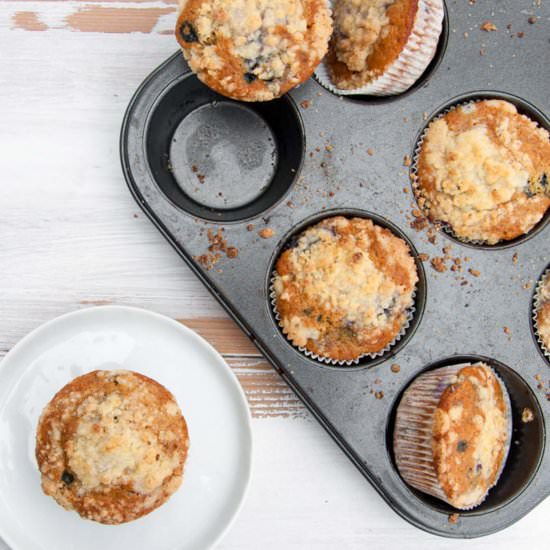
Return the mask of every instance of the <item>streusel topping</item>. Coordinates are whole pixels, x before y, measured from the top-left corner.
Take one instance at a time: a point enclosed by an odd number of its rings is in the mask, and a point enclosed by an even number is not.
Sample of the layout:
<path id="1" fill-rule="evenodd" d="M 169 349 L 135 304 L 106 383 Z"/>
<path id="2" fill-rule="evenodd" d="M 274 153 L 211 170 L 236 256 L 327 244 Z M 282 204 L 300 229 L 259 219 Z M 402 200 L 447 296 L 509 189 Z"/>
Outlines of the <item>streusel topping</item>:
<path id="1" fill-rule="evenodd" d="M 386 229 L 377 226 L 368 219 L 333 217 L 305 230 L 290 248 L 283 252 L 276 265 L 277 275 L 274 282 L 278 310 L 283 330 L 296 346 L 304 347 L 320 355 L 336 359 L 353 359 L 362 354 L 381 350 L 395 338 L 406 318 L 406 310 L 413 305 L 413 294 L 417 278 L 416 266 L 406 243 Z"/>
<path id="2" fill-rule="evenodd" d="M 458 107 L 430 124 L 422 145 L 418 165 L 419 196 L 431 219 L 449 224 L 456 235 L 464 238 L 482 240 L 492 244 L 500 240 L 513 238 L 530 230 L 540 219 L 550 204 L 547 176 L 550 172 L 550 135 L 527 117 L 518 113 L 514 104 L 500 100 L 486 100 Z"/>
<path id="3" fill-rule="evenodd" d="M 185 5 L 179 18 L 176 33 L 185 56 L 191 67 L 205 83 L 224 94 L 238 99 L 249 100 L 269 100 L 284 93 L 309 77 L 326 52 L 332 28 L 329 9 L 326 0 L 189 0 Z"/>

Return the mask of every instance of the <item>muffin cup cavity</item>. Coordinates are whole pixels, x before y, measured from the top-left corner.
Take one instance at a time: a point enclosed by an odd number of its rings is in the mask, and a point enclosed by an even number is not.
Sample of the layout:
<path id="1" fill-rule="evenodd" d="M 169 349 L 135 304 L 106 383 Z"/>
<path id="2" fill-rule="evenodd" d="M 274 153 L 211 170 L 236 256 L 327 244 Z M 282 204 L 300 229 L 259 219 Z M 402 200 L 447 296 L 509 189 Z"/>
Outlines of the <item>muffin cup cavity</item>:
<path id="1" fill-rule="evenodd" d="M 550 267 L 547 267 L 538 280 L 534 291 L 532 303 L 533 304 L 531 317 L 532 323 L 533 333 L 540 350 L 544 357 L 550 362 L 550 350 L 545 344 L 543 339 L 539 333 L 538 320 L 538 313 L 543 304 L 542 294 L 543 287 L 546 279 L 550 277 Z"/>
<path id="2" fill-rule="evenodd" d="M 440 484 L 432 462 L 432 426 L 434 415 L 444 391 L 452 382 L 461 369 L 473 363 L 464 363 L 445 367 L 425 373 L 410 385 L 397 409 L 393 440 L 396 461 L 400 474 L 405 481 L 417 489 L 448 503 L 447 497 Z M 512 415 L 511 406 L 507 390 L 502 381 L 495 373 L 502 390 L 505 401 L 508 424 L 508 438 L 503 456 L 507 457 L 510 447 L 512 432 Z M 506 457 L 501 464 L 494 483 L 490 486 L 489 490 L 497 484 L 506 462 Z M 480 505 L 487 497 L 488 491 L 480 501 L 461 510 L 471 510 Z M 411 425 L 415 427 L 414 431 L 410 430 Z"/>
<path id="3" fill-rule="evenodd" d="M 194 74 L 187 73 L 167 87 L 152 108 L 147 121 L 145 142 L 148 165 L 157 185 L 165 196 L 179 208 L 192 215 L 212 221 L 225 222 L 241 221 L 257 215 L 278 203 L 290 189 L 301 169 L 305 145 L 304 130 L 298 110 L 289 95 L 266 103 L 241 103 L 221 96 L 201 83 Z"/>
<path id="4" fill-rule="evenodd" d="M 339 368 L 356 368 L 368 366 L 373 366 L 394 355 L 405 345 L 414 333 L 423 314 L 426 296 L 426 285 L 425 276 L 422 264 L 418 259 L 418 254 L 411 242 L 398 228 L 386 220 L 369 212 L 354 210 L 332 210 L 308 219 L 295 228 L 283 239 L 272 260 L 270 273 L 268 281 L 268 293 L 270 310 L 274 321 L 284 338 L 291 346 L 302 354 L 318 364 Z M 309 227 L 325 219 L 333 216 L 358 217 L 369 219 L 374 223 L 389 230 L 395 235 L 405 241 L 415 261 L 415 266 L 417 271 L 418 281 L 412 293 L 413 305 L 406 310 L 406 318 L 395 338 L 379 352 L 365 353 L 352 360 L 339 360 L 316 354 L 304 347 L 296 345 L 290 338 L 284 330 L 277 307 L 277 299 L 274 284 L 277 272 L 274 266 L 281 253 L 292 243 L 293 239 Z"/>
<path id="5" fill-rule="evenodd" d="M 437 361 L 414 378 L 396 401 L 387 427 L 387 443 L 389 454 L 398 473 L 409 490 L 424 504 L 442 513 L 449 514 L 459 511 L 461 516 L 483 515 L 501 508 L 520 495 L 530 484 L 537 473 L 545 449 L 545 430 L 543 414 L 536 396 L 530 387 L 515 370 L 491 358 L 475 355 L 460 355 Z M 507 457 L 502 463 L 494 484 L 480 503 L 467 509 L 458 509 L 449 504 L 433 470 L 431 449 L 432 415 L 445 388 L 462 367 L 483 362 L 492 369 L 503 389 L 507 404 L 510 435 L 506 451 Z M 410 388 L 414 393 L 414 404 L 403 407 L 402 398 Z M 532 421 L 526 423 L 521 418 L 526 408 L 533 413 Z M 421 436 L 406 429 L 412 425 L 421 427 L 425 430 Z"/>
<path id="6" fill-rule="evenodd" d="M 545 228 L 550 220 L 550 210 L 549 208 L 541 220 L 529 231 L 525 234 L 509 240 L 502 240 L 494 244 L 489 244 L 483 240 L 473 239 L 457 236 L 450 224 L 442 221 L 434 221 L 429 218 L 429 212 L 423 205 L 425 197 L 419 184 L 418 165 L 419 158 L 423 143 L 429 128 L 433 122 L 442 118 L 450 112 L 458 108 L 474 104 L 484 100 L 496 99 L 510 102 L 516 107 L 519 113 L 528 117 L 550 132 L 550 120 L 540 111 L 536 107 L 519 97 L 514 95 L 496 91 L 478 91 L 464 94 L 452 99 L 434 112 L 420 131 L 416 139 L 414 148 L 411 156 L 412 160 L 409 173 L 412 190 L 419 208 L 432 224 L 443 231 L 443 233 L 451 239 L 462 244 L 476 248 L 490 250 L 504 249 L 518 245 L 533 237 Z"/>
<path id="7" fill-rule="evenodd" d="M 444 52 L 447 40 L 447 26 L 446 9 L 443 0 L 419 0 L 417 12 L 411 33 L 405 46 L 396 59 L 384 70 L 383 74 L 361 87 L 351 90 L 340 89 L 333 84 L 326 59 L 316 68 L 315 77 L 320 84 L 335 95 L 348 96 L 393 96 L 402 94 L 408 90 L 426 80 L 439 63 Z"/>

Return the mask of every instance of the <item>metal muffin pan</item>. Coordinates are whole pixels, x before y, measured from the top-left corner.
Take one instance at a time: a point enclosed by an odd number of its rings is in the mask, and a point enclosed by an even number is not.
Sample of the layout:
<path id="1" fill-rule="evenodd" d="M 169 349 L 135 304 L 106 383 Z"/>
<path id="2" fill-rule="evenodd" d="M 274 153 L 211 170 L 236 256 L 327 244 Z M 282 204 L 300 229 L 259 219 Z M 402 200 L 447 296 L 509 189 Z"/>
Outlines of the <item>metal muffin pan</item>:
<path id="1" fill-rule="evenodd" d="M 488 94 L 515 100 L 515 95 L 546 114 L 550 113 L 549 75 L 541 52 L 548 46 L 543 27 L 526 23 L 531 2 L 510 0 L 470 6 L 465 2 L 447 3 L 448 41 L 428 78 L 411 92 L 389 100 L 338 98 L 311 80 L 281 99 L 263 104 L 236 103 L 207 90 L 191 73 L 178 51 L 145 80 L 128 106 L 121 133 L 122 167 L 132 194 L 151 220 L 382 496 L 406 520 L 427 531 L 448 537 L 469 538 L 493 533 L 515 522 L 550 494 L 550 453 L 544 448 L 550 422 L 550 403 L 536 386 L 535 374 L 548 378 L 548 365 L 533 337 L 531 320 L 532 292 L 523 287 L 528 280 L 534 285 L 550 259 L 548 247 L 549 228 L 543 223 L 530 237 L 507 247 L 473 247 L 457 242 L 441 231 L 435 244 L 409 226 L 414 197 L 403 158 L 413 156 L 415 143 L 427 121 L 422 113 L 435 114 L 457 95 L 474 99 Z M 462 275 L 469 283 L 463 287 L 453 272 L 439 273 L 426 264 L 421 268 L 416 317 L 402 340 L 380 359 L 363 361 L 352 367 L 327 366 L 305 356 L 290 344 L 277 326 L 269 301 L 269 282 L 274 261 L 289 237 L 310 222 L 334 214 L 363 215 L 404 234 L 417 252 L 441 257 L 441 247 L 452 245 L 452 256 L 471 257 Z M 502 377 L 512 397 L 514 432 L 512 450 L 499 483 L 481 506 L 448 521 L 456 510 L 405 485 L 394 465 L 391 441 L 396 404 L 410 381 L 427 368 L 484 357 Z M 221 233 L 232 254 L 224 254 L 210 270 L 199 259 L 209 252 L 208 230 Z M 532 409 L 536 420 L 526 425 L 520 421 L 524 406 Z M 478 29 L 489 18 L 500 30 L 488 34 Z M 526 33 L 523 38 L 511 37 L 508 22 Z M 544 4 L 537 12 L 542 22 L 550 16 L 550 7 Z M 267 227 L 273 231 L 271 238 L 262 238 L 258 233 Z M 480 271 L 478 278 L 467 273 L 468 266 Z M 395 363 L 401 365 L 398 374 L 389 368 Z"/>

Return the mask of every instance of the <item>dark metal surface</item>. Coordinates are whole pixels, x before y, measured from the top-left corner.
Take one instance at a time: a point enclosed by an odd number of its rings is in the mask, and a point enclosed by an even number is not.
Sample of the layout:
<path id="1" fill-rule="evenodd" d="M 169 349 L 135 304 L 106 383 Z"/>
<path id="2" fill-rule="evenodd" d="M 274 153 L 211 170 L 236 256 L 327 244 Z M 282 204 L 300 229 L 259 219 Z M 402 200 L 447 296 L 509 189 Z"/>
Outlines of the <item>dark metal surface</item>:
<path id="1" fill-rule="evenodd" d="M 462 0 L 448 3 L 449 41 L 439 66 L 419 88 L 390 102 L 337 98 L 311 80 L 285 98 L 265 104 L 238 104 L 264 119 L 274 140 L 274 178 L 264 193 L 247 204 L 229 205 L 184 194 L 171 168 L 180 148 L 171 149 L 173 136 L 186 114 L 213 102 L 231 103 L 202 86 L 189 72 L 179 52 L 158 68 L 140 87 L 128 107 L 121 134 L 122 166 L 130 188 L 139 204 L 171 244 L 280 373 L 380 494 L 399 514 L 418 527 L 439 535 L 469 538 L 495 532 L 516 521 L 550 494 L 550 454 L 543 449 L 550 419 L 550 403 L 536 387 L 535 374 L 547 375 L 548 364 L 531 336 L 531 291 L 522 288 L 525 281 L 535 282 L 548 263 L 550 227 L 544 226 L 532 238 L 508 248 L 490 250 L 468 247 L 440 234 L 435 245 L 409 227 L 412 197 L 407 169 L 403 165 L 404 155 L 412 156 L 417 137 L 426 122 L 423 113 L 431 114 L 455 96 L 486 90 L 517 95 L 548 115 L 550 111 L 550 84 L 548 26 L 550 7 L 545 4 L 537 9 L 538 21 L 533 26 L 528 23 L 532 2 L 512 0 L 479 2 L 473 6 Z M 452 256 L 472 258 L 468 265 L 479 270 L 481 275 L 462 287 L 451 272 L 440 274 L 427 266 L 425 310 L 409 340 L 379 363 L 347 369 L 322 365 L 304 356 L 289 344 L 275 323 L 268 300 L 270 269 L 285 237 L 311 216 L 358 210 L 375 214 L 400 228 L 418 251 L 440 257 L 442 246 L 453 244 Z M 483 506 L 461 514 L 456 525 L 448 521 L 452 508 L 418 494 L 403 482 L 394 467 L 391 448 L 392 414 L 403 389 L 422 370 L 447 358 L 464 361 L 464 355 L 480 355 L 502 363 L 494 363 L 512 395 L 516 442 L 499 483 Z M 239 249 L 236 259 L 224 256 L 210 271 L 193 259 L 208 252 L 207 229 L 222 229 L 228 245 Z M 523 427 L 518 414 L 524 406 L 534 409 L 536 422 Z M 231 194 L 238 199 L 239 172 L 231 172 Z M 265 163 L 270 157 L 260 145 L 249 154 Z M 497 32 L 485 33 L 478 28 L 488 18 L 499 28 Z M 257 231 L 268 226 L 275 232 L 273 238 L 261 239 Z M 383 399 L 374 399 L 372 389 L 384 391 Z M 390 372 L 392 362 L 401 365 L 400 373 Z M 304 101 L 310 101 L 310 108 L 296 108 Z M 520 257 L 517 266 L 511 259 L 515 252 Z M 518 31 L 525 32 L 523 39 L 511 34 Z M 509 326 L 510 338 L 502 329 Z"/>

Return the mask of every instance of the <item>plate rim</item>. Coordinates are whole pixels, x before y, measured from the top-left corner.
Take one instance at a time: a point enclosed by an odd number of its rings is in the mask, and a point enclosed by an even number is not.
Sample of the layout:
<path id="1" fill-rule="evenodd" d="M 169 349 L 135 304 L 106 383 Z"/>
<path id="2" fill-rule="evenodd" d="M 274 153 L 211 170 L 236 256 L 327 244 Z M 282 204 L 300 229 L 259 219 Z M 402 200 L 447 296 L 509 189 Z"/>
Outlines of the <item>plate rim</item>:
<path id="1" fill-rule="evenodd" d="M 249 441 L 248 450 L 248 466 L 239 500 L 230 517 L 215 538 L 205 550 L 213 550 L 229 531 L 234 524 L 242 509 L 249 493 L 254 464 L 254 442 L 251 422 L 252 418 L 246 395 L 236 375 L 218 350 L 207 340 L 185 324 L 163 314 L 147 309 L 139 307 L 113 304 L 103 304 L 101 305 L 93 305 L 61 314 L 40 324 L 28 332 L 12 346 L 0 362 L 0 378 L 2 377 L 6 362 L 19 354 L 33 340 L 56 325 L 64 322 L 68 319 L 87 316 L 99 310 L 109 313 L 109 311 L 126 313 L 130 315 L 140 315 L 156 322 L 164 323 L 172 326 L 204 347 L 216 357 L 229 375 L 230 384 L 234 387 L 245 412 L 246 423 L 242 427 L 245 431 Z M 7 538 L 0 519 L 0 543 L 4 543 L 10 550 L 26 550 Z M 2 413 L 5 395 L 0 394 L 0 413 Z M 178 543 L 178 548 L 184 549 Z"/>

